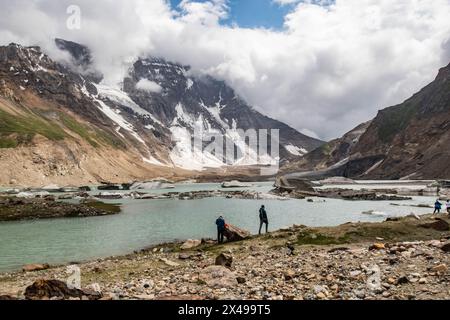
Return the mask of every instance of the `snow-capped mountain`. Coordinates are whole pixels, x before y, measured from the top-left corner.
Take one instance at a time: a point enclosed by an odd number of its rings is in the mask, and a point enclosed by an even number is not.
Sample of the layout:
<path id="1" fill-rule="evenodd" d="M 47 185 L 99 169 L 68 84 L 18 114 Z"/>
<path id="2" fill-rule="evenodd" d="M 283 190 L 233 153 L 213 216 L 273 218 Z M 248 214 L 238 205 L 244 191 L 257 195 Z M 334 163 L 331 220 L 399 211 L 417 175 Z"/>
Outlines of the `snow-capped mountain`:
<path id="1" fill-rule="evenodd" d="M 304 135 L 282 123 L 262 115 L 247 104 L 225 83 L 208 76 L 199 76 L 192 73 L 189 67 L 155 58 L 139 58 L 129 70 L 129 74 L 119 86 L 107 86 L 101 83 L 102 76 L 93 67 L 89 49 L 78 44 L 58 39 L 56 43 L 58 48 L 71 54 L 72 61 L 63 63 L 54 61 L 37 47 L 24 47 L 14 44 L 0 48 L 0 122 L 10 129 L 0 131 L 0 152 L 17 152 L 17 148 L 36 148 L 43 138 L 46 144 L 59 149 L 63 144 L 68 158 L 63 157 L 56 162 L 65 161 L 76 170 L 81 170 L 95 180 L 113 180 L 110 176 L 106 177 L 100 172 L 91 172 L 80 164 L 84 162 L 91 163 L 107 156 L 108 166 L 115 168 L 120 167 L 120 176 L 126 177 L 126 171 L 133 171 L 133 177 L 139 177 L 147 166 L 164 171 L 179 168 L 190 170 L 200 170 L 211 167 L 268 164 L 273 161 L 268 152 L 266 159 L 258 158 L 258 151 L 247 147 L 248 142 L 239 130 L 280 129 L 279 144 L 281 160 L 290 159 L 318 147 L 322 142 Z M 204 131 L 219 133 L 225 142 L 232 142 L 233 147 L 241 152 L 232 160 L 205 150 L 206 145 L 192 145 L 194 135 Z M 113 165 L 119 153 L 126 163 L 132 163 L 133 170 L 125 163 Z M 74 150 L 73 141 L 84 150 Z M 22 129 L 28 125 L 27 131 Z M 49 170 L 48 175 L 54 174 Z"/>
<path id="2" fill-rule="evenodd" d="M 224 165 L 224 159 L 208 155 L 200 150 L 189 151 L 192 135 L 195 130 L 201 130 L 216 131 L 222 133 L 225 142 L 231 140 L 243 153 L 243 157 L 236 159 L 233 165 L 252 165 L 258 162 L 256 150 L 249 150 L 246 155 L 244 151 L 246 146 L 245 138 L 239 135 L 238 129 L 246 130 L 253 129 L 280 129 L 280 155 L 282 159 L 287 159 L 304 154 L 323 142 L 308 137 L 280 122 L 269 118 L 256 111 L 238 96 L 226 83 L 207 76 L 197 76 L 191 73 L 189 67 L 167 62 L 163 59 L 148 58 L 137 60 L 130 72 L 130 76 L 124 80 L 123 90 L 139 106 L 153 115 L 158 120 L 148 124 L 156 130 L 163 131 L 168 129 L 172 134 L 175 146 L 170 155 L 171 160 L 178 166 L 190 169 L 196 169 L 206 166 L 218 167 Z M 271 159 L 266 158 L 268 164 Z"/>

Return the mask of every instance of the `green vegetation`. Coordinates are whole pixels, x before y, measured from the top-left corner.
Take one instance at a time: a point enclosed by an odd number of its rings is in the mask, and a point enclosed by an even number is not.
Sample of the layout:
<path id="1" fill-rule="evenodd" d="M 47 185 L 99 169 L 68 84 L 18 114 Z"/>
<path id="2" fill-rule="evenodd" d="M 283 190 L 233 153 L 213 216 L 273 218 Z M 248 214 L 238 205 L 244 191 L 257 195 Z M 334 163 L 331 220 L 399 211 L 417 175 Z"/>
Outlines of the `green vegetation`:
<path id="1" fill-rule="evenodd" d="M 330 155 L 332 150 L 330 144 L 328 143 L 326 143 L 321 146 L 321 150 L 324 155 Z"/>
<path id="2" fill-rule="evenodd" d="M 115 148 L 120 149 L 126 149 L 126 144 L 121 140 L 112 135 L 105 131 L 97 129 L 95 129 L 95 132 L 97 139 Z"/>
<path id="3" fill-rule="evenodd" d="M 95 209 L 98 209 L 106 211 L 112 213 L 120 213 L 121 211 L 121 209 L 120 204 L 110 204 L 98 201 L 91 201 L 93 202 L 88 202 L 84 203 L 85 205 Z"/>
<path id="4" fill-rule="evenodd" d="M 300 245 L 333 245 L 344 244 L 349 242 L 349 240 L 348 236 L 345 236 L 337 238 L 323 235 L 324 234 L 316 233 L 301 232 L 298 236 L 297 240 L 297 244 Z"/>
<path id="5" fill-rule="evenodd" d="M 357 228 L 356 230 L 348 231 L 345 236 L 353 241 L 372 240 L 378 237 L 388 240 L 398 239 L 414 232 L 416 228 L 405 225 L 404 226 L 396 224 L 388 228 L 386 226 L 368 225 L 363 225 Z"/>
<path id="6" fill-rule="evenodd" d="M 65 127 L 77 134 L 86 141 L 94 147 L 97 148 L 100 146 L 99 142 L 102 142 L 111 146 L 115 148 L 121 149 L 125 149 L 126 147 L 125 143 L 119 139 L 110 134 L 106 131 L 102 130 L 96 128 L 92 129 L 82 124 L 73 118 L 65 114 L 61 113 L 60 118 Z"/>
<path id="7" fill-rule="evenodd" d="M 13 148 L 22 143 L 29 143 L 37 133 L 50 140 L 55 141 L 59 141 L 65 139 L 65 134 L 61 127 L 54 125 L 40 119 L 36 115 L 31 114 L 24 116 L 16 116 L 0 110 L 0 144 L 4 148 Z"/>
<path id="8" fill-rule="evenodd" d="M 1 137 L 0 135 L 0 149 L 13 148 L 17 147 L 18 146 L 18 142 L 14 139 L 7 137 Z"/>
<path id="9" fill-rule="evenodd" d="M 95 148 L 99 147 L 99 145 L 96 141 L 91 138 L 94 135 L 92 131 L 88 131 L 90 130 L 85 126 L 81 124 L 73 118 L 65 114 L 60 113 L 60 118 L 65 127 L 66 127 L 73 132 L 77 134 L 82 138 L 85 140 Z"/>
<path id="10" fill-rule="evenodd" d="M 379 139 L 386 143 L 391 142 L 395 135 L 406 128 L 410 122 L 412 118 L 416 115 L 417 111 L 417 106 L 411 102 L 406 102 L 405 104 L 401 105 L 385 110 L 379 128 L 378 133 Z"/>
<path id="11" fill-rule="evenodd" d="M 62 125 L 50 120 L 46 121 L 44 116 L 41 117 L 32 113 L 25 115 L 13 115 L 4 111 L 0 110 L 0 148 L 14 148 L 22 144 L 27 144 L 31 142 L 35 135 L 41 135 L 52 141 L 60 141 L 68 137 L 63 127 L 76 134 L 89 143 L 93 147 L 98 148 L 103 143 L 119 149 L 125 149 L 126 145 L 123 141 L 106 131 L 95 128 L 92 128 L 79 122 L 74 118 L 62 112 L 57 113 Z"/>

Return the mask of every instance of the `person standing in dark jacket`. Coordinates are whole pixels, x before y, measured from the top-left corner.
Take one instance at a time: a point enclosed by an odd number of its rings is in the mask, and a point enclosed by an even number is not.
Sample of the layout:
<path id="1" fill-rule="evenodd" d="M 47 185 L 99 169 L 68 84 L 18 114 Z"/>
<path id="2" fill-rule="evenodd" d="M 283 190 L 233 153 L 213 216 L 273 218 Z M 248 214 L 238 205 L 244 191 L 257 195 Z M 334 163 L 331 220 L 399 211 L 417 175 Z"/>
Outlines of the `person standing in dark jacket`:
<path id="1" fill-rule="evenodd" d="M 219 244 L 224 242 L 225 225 L 226 225 L 224 218 L 221 215 L 216 221 L 217 228 L 218 232 L 218 242 Z"/>
<path id="2" fill-rule="evenodd" d="M 263 225 L 264 223 L 266 227 L 266 233 L 268 233 L 268 225 L 269 223 L 267 213 L 265 209 L 265 208 L 264 204 L 260 209 L 259 211 L 260 223 L 259 233 L 261 236 L 261 232 Z"/>
<path id="3" fill-rule="evenodd" d="M 441 204 L 438 198 L 435 203 L 435 209 L 433 214 L 440 214 L 440 213 L 442 206 L 442 202 Z"/>

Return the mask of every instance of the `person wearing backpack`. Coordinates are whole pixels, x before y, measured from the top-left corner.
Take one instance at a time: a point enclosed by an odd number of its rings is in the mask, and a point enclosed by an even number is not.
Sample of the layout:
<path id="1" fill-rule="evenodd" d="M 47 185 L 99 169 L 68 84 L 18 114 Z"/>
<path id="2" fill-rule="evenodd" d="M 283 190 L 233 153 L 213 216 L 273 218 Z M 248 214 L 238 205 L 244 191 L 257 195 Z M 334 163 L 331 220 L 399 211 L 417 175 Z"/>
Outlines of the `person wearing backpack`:
<path id="1" fill-rule="evenodd" d="M 216 221 L 217 228 L 218 234 L 218 240 L 217 240 L 219 244 L 223 243 L 224 241 L 224 235 L 226 227 L 226 223 L 223 217 L 224 216 L 220 216 Z"/>

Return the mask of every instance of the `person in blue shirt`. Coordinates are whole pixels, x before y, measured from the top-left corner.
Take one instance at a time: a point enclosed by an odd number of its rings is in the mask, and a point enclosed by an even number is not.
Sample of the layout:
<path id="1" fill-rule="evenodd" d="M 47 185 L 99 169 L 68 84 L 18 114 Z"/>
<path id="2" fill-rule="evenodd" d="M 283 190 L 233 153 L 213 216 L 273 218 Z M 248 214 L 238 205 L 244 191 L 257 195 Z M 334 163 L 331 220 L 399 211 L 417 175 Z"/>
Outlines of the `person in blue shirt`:
<path id="1" fill-rule="evenodd" d="M 223 217 L 224 216 L 220 216 L 216 221 L 217 228 L 218 232 L 218 240 L 217 240 L 219 244 L 223 243 L 224 241 L 224 236 L 226 223 Z"/>
<path id="2" fill-rule="evenodd" d="M 433 214 L 440 213 L 442 207 L 442 203 L 439 202 L 439 198 L 437 201 L 436 199 L 435 205 L 435 209 Z"/>

